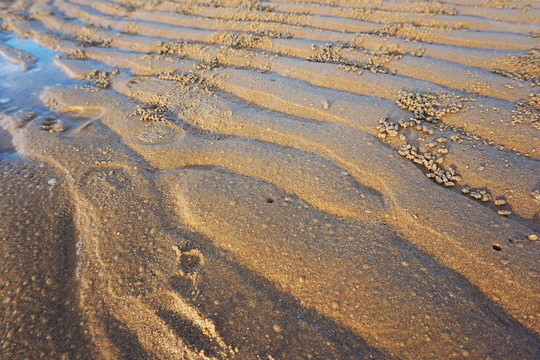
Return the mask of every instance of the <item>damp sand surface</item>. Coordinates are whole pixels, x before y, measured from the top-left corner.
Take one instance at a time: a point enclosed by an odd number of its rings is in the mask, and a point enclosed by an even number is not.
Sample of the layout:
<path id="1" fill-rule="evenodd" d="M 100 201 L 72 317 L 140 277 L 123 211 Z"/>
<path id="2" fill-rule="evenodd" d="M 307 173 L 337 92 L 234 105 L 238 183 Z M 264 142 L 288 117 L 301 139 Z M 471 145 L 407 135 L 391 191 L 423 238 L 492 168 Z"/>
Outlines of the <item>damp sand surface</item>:
<path id="1" fill-rule="evenodd" d="M 0 152 L 10 152 L 15 149 L 12 142 L 12 138 L 9 132 L 4 130 L 5 129 L 0 128 Z"/>
<path id="2" fill-rule="evenodd" d="M 0 320 L 0 358 L 103 359 L 537 359 L 540 355 L 540 207 L 539 6 L 533 2 L 447 0 L 443 1 L 235 1 L 20 0 L 0 3 L 0 215 Z"/>

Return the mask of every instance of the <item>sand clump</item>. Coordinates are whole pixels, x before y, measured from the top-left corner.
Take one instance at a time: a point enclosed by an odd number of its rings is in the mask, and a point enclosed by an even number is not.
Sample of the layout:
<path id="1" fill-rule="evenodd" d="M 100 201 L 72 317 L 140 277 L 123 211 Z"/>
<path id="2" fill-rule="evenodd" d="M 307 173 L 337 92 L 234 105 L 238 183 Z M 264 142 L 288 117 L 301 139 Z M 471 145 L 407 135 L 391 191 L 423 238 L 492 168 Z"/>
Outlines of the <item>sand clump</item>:
<path id="1" fill-rule="evenodd" d="M 80 49 L 76 49 L 70 53 L 66 54 L 66 58 L 69 59 L 80 60 L 84 60 L 88 59 L 87 55 L 86 54 L 83 50 Z"/>
<path id="2" fill-rule="evenodd" d="M 512 124 L 520 124 L 522 123 L 529 124 L 538 131 L 540 128 L 540 95 L 538 94 L 531 93 L 527 99 L 522 100 L 518 101 L 515 105 L 516 109 L 513 113 L 512 120 L 513 118 Z"/>
<path id="3" fill-rule="evenodd" d="M 360 51 L 354 46 L 339 44 L 327 44 L 321 47 L 312 46 L 312 49 L 315 53 L 307 58 L 308 61 L 327 63 L 338 64 L 338 68 L 343 69 L 348 72 L 350 71 L 358 73 L 360 75 L 366 70 L 375 73 L 387 74 L 389 70 L 383 66 L 393 60 L 399 60 L 403 56 L 399 54 L 395 55 L 387 53 L 377 54 L 374 52 Z M 368 60 L 362 62 L 342 56 L 342 49 L 349 49 L 352 48 L 354 52 L 361 53 L 368 56 Z"/>
<path id="4" fill-rule="evenodd" d="M 226 45 L 235 48 L 246 48 L 270 46 L 273 38 L 292 38 L 292 35 L 288 34 L 279 33 L 271 31 L 258 31 L 260 32 L 249 33 L 219 32 L 212 35 L 209 41 L 222 45 Z"/>
<path id="5" fill-rule="evenodd" d="M 438 27 L 427 28 L 415 26 L 414 24 L 410 24 L 402 24 L 384 25 L 381 29 L 374 32 L 375 35 L 384 36 L 395 36 L 412 40 L 416 40 L 426 42 L 428 42 L 436 36 L 440 32 L 444 31 L 444 28 Z"/>
<path id="6" fill-rule="evenodd" d="M 214 93 L 218 89 L 219 83 L 213 76 L 202 76 L 192 72 L 184 73 L 172 72 L 171 71 L 167 72 L 159 73 L 158 78 L 165 80 L 174 81 L 177 86 L 182 89 L 188 88 L 205 94 L 210 95 Z M 196 70 L 203 70 L 201 65 L 197 64 L 195 67 Z M 205 70 L 210 70 L 214 68 L 212 67 L 208 68 Z"/>
<path id="7" fill-rule="evenodd" d="M 159 47 L 158 54 L 165 54 L 178 56 L 183 57 L 189 54 L 195 53 L 203 50 L 203 44 L 196 44 L 189 42 L 184 41 L 180 41 L 175 43 L 167 42 L 160 42 L 155 43 Z"/>
<path id="8" fill-rule="evenodd" d="M 106 89 L 110 86 L 111 82 L 111 75 L 113 76 L 118 74 L 117 70 L 110 73 L 106 71 L 100 71 L 95 69 L 90 72 L 83 75 L 83 80 L 90 82 L 95 86 L 102 89 Z"/>
<path id="9" fill-rule="evenodd" d="M 110 46 L 112 40 L 102 38 L 99 34 L 98 28 L 93 27 L 85 27 L 74 35 L 75 40 L 79 42 L 80 46 L 85 47 L 103 47 L 105 48 Z"/>
<path id="10" fill-rule="evenodd" d="M 536 86 L 540 86 L 540 50 L 535 49 L 525 54 L 519 55 L 507 56 L 497 62 L 495 66 L 503 65 L 511 68 L 511 71 L 500 70 L 496 69 L 492 70 L 494 72 L 502 75 L 514 80 L 525 81 L 530 82 Z"/>
<path id="11" fill-rule="evenodd" d="M 166 103 L 162 102 L 164 101 L 158 97 L 149 98 L 147 103 L 143 105 L 138 105 L 130 116 L 134 116 L 139 117 L 140 121 L 145 122 L 162 122 L 167 120 L 166 118 L 167 110 Z"/>

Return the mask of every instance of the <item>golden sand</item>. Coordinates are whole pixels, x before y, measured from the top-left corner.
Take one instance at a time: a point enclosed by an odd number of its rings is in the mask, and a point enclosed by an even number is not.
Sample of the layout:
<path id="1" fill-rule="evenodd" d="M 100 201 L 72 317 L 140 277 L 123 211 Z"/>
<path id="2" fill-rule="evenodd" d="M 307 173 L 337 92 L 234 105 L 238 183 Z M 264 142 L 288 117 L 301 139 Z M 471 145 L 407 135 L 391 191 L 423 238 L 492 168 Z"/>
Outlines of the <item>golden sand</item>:
<path id="1" fill-rule="evenodd" d="M 353 0 L 265 1 L 20 0 L 0 3 L 3 29 L 58 52 L 55 65 L 78 83 L 64 86 L 53 79 L 40 95 L 42 109 L 0 105 L 0 144 L 0 352 L 2 359 L 360 359 L 534 359 L 540 357 L 540 163 L 540 58 L 539 49 L 540 3 L 502 0 L 388 1 Z M 0 54 L 31 69 L 37 58 L 0 42 Z"/>

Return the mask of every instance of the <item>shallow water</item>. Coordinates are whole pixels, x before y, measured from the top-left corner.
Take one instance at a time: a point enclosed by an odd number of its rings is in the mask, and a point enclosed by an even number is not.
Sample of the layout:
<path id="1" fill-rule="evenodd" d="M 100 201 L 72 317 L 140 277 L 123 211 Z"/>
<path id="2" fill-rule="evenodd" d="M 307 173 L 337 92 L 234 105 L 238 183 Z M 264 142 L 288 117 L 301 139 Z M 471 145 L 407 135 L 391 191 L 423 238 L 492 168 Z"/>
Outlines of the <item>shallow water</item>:
<path id="1" fill-rule="evenodd" d="M 29 53 L 38 59 L 29 70 L 24 71 L 23 65 L 12 63 L 0 54 L 0 109 L 13 108 L 41 108 L 44 106 L 39 98 L 40 93 L 48 86 L 58 84 L 65 84 L 75 82 L 68 77 L 55 65 L 53 61 L 57 53 L 41 46 L 31 39 L 20 39 L 10 34 L 0 33 L 0 41 L 9 46 Z"/>
<path id="2" fill-rule="evenodd" d="M 68 77 L 55 65 L 53 60 L 58 54 L 51 50 L 41 46 L 31 39 L 20 39 L 11 34 L 0 33 L 0 42 L 1 42 L 13 48 L 28 52 L 38 60 L 34 63 L 29 65 L 27 70 L 25 70 L 25 64 L 17 64 L 13 63 L 0 54 L 0 111 L 12 112 L 21 109 L 35 109 L 46 110 L 44 105 L 39 97 L 43 90 L 52 85 L 74 83 L 74 81 Z M 0 153 L 4 154 L 15 152 L 15 147 L 12 141 L 12 136 L 4 129 L 0 125 Z"/>

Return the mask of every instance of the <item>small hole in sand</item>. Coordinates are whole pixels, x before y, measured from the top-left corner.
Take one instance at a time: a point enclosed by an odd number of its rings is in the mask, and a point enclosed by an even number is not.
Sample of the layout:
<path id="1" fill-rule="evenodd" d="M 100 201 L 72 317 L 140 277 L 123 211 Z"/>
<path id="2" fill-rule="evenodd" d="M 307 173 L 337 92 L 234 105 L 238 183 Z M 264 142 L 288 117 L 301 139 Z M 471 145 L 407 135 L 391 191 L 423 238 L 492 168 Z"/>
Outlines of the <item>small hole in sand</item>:
<path id="1" fill-rule="evenodd" d="M 266 201 L 268 202 L 266 203 L 273 203 L 275 201 L 272 197 L 268 197 Z"/>
<path id="2" fill-rule="evenodd" d="M 492 246 L 494 250 L 499 251 L 503 250 L 502 249 L 502 248 L 501 246 L 497 244 L 493 244 L 493 246 Z"/>

